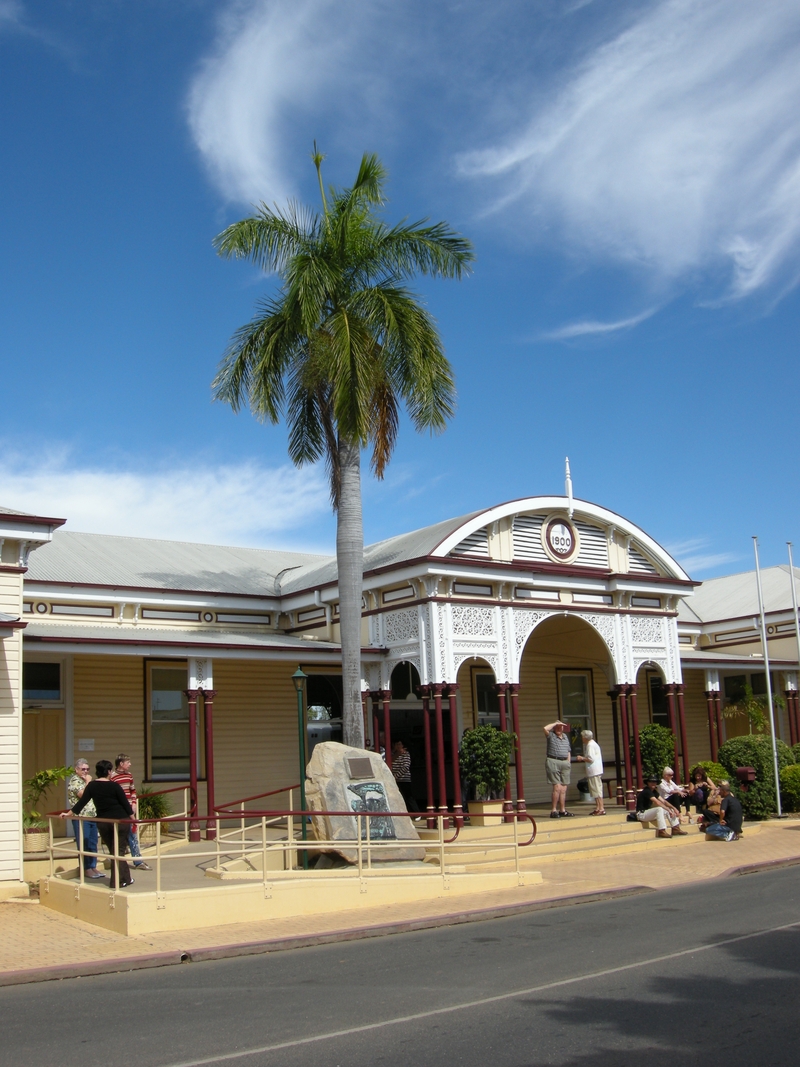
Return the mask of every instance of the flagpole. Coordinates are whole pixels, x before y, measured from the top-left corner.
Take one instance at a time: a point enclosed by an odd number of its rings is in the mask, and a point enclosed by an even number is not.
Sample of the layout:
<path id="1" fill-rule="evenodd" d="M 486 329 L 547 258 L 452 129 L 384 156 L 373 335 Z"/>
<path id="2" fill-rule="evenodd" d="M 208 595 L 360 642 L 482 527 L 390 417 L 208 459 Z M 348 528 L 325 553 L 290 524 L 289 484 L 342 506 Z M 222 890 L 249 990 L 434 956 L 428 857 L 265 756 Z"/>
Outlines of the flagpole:
<path id="1" fill-rule="evenodd" d="M 780 794 L 780 781 L 778 765 L 777 746 L 769 659 L 765 613 L 760 570 L 757 536 L 752 536 L 753 542 L 757 583 L 758 601 L 761 624 L 761 632 L 768 701 L 769 718 L 772 740 L 773 760 L 778 818 L 782 817 L 782 812 Z"/>
<path id="2" fill-rule="evenodd" d="M 573 501 L 573 492 L 571 474 L 570 469 L 569 458 L 566 456 L 565 467 L 565 494 L 568 499 L 568 515 L 571 521 L 574 510 Z"/>
<path id="3" fill-rule="evenodd" d="M 800 617 L 798 617 L 798 612 L 793 561 L 792 546 L 792 542 L 787 542 L 789 562 L 790 566 L 790 578 L 792 598 L 792 603 L 796 637 L 798 648 L 798 655 L 800 658 Z"/>

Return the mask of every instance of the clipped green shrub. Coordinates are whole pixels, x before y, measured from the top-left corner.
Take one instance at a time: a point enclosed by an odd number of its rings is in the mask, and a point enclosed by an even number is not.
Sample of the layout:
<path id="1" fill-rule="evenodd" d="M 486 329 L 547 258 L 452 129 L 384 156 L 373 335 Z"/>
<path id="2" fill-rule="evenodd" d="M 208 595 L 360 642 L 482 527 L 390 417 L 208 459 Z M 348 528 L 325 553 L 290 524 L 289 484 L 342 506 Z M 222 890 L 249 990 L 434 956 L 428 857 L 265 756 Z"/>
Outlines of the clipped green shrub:
<path id="1" fill-rule="evenodd" d="M 709 760 L 705 761 L 700 761 L 691 767 L 690 772 L 690 780 L 698 767 L 703 769 L 716 786 L 723 779 L 727 779 L 729 775 L 728 771 L 718 762 Z"/>
<path id="2" fill-rule="evenodd" d="M 656 724 L 649 724 L 640 729 L 639 736 L 643 773 L 646 779 L 649 775 L 654 775 L 661 781 L 664 766 L 670 766 L 674 763 L 675 743 L 675 734 L 666 727 Z M 635 756 L 633 743 L 631 740 L 631 759 Z"/>
<path id="3" fill-rule="evenodd" d="M 780 772 L 781 798 L 784 810 L 794 812 L 800 812 L 800 764 L 794 764 L 783 768 Z"/>
<path id="4" fill-rule="evenodd" d="M 793 756 L 794 758 L 794 762 L 800 764 L 800 742 L 799 744 L 794 745 L 792 749 Z"/>
<path id="5" fill-rule="evenodd" d="M 462 777 L 470 788 L 476 800 L 485 801 L 498 797 L 502 794 L 509 779 L 509 762 L 514 745 L 516 735 L 512 733 L 502 732 L 491 725 L 481 725 L 464 733 L 459 753 L 459 760 Z"/>
<path id="6" fill-rule="evenodd" d="M 765 819 L 777 811 L 777 802 L 774 775 L 771 739 L 768 735 L 746 735 L 729 739 L 718 751 L 718 761 L 725 768 L 733 792 L 740 800 L 746 817 L 754 820 Z M 747 791 L 741 788 L 736 777 L 737 767 L 752 766 L 756 773 L 756 781 Z M 779 773 L 783 768 L 793 764 L 792 750 L 782 741 L 778 739 L 777 746 Z"/>

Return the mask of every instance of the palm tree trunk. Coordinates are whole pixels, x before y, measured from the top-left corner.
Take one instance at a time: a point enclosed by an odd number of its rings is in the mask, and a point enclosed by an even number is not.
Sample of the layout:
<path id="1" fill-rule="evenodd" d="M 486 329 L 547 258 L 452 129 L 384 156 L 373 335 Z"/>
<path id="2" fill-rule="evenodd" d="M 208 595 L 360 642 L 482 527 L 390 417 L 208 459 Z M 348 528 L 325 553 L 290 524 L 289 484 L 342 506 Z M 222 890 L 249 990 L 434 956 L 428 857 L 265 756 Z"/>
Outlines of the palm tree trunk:
<path id="1" fill-rule="evenodd" d="M 363 720 L 361 698 L 361 635 L 363 560 L 363 533 L 359 446 L 345 443 L 340 436 L 338 444 L 340 471 L 340 489 L 337 516 L 337 554 L 339 593 L 339 610 L 342 656 L 343 704 L 343 739 L 345 744 L 360 748 L 364 746 Z"/>

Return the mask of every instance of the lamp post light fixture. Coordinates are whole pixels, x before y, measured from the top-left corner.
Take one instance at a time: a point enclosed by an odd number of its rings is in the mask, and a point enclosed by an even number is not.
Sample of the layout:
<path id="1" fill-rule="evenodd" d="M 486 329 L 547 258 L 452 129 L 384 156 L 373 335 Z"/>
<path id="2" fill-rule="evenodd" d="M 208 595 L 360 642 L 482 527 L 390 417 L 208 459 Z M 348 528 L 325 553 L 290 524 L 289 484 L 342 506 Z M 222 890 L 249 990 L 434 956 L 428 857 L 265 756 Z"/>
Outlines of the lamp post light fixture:
<path id="1" fill-rule="evenodd" d="M 300 772 L 300 807 L 302 812 L 301 819 L 301 837 L 304 842 L 307 840 L 305 778 L 306 774 L 306 726 L 304 710 L 304 694 L 307 676 L 299 665 L 292 678 L 297 693 L 298 717 L 299 768 Z M 302 849 L 303 869 L 308 870 L 308 850 Z"/>

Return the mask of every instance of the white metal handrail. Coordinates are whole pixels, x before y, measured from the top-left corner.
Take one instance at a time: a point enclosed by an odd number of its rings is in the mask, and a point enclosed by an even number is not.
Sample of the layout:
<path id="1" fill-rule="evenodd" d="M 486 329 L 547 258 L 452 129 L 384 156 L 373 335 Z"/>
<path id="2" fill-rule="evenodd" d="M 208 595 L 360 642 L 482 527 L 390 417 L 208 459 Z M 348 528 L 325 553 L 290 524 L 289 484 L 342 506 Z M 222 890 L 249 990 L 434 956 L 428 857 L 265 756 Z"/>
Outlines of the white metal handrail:
<path id="1" fill-rule="evenodd" d="M 513 851 L 509 860 L 521 884 L 520 850 L 533 842 L 536 832 L 535 821 L 528 814 L 533 830 L 529 840 L 520 842 L 519 821 L 513 820 L 513 839 L 472 838 L 464 841 L 458 840 L 458 830 L 452 839 L 445 836 L 451 818 L 445 814 L 435 814 L 437 834 L 434 842 L 410 838 L 377 839 L 371 833 L 371 819 L 381 817 L 408 817 L 406 813 L 300 812 L 290 811 L 247 814 L 253 820 L 248 827 L 237 813 L 217 814 L 215 839 L 189 851 L 163 853 L 160 831 L 156 836 L 155 855 L 148 854 L 148 859 L 155 860 L 156 892 L 162 893 L 162 864 L 175 860 L 216 858 L 216 869 L 221 869 L 223 855 L 238 854 L 243 861 L 261 856 L 263 885 L 281 876 L 317 876 L 332 873 L 303 870 L 299 855 L 304 852 L 356 851 L 355 861 L 350 867 L 336 869 L 336 875 L 340 877 L 349 874 L 362 880 L 382 869 L 374 865 L 375 857 L 401 848 L 418 847 L 425 849 L 428 859 L 435 855 L 439 875 L 445 880 L 448 874 L 446 853 L 457 855 L 459 851 Z M 315 836 L 303 841 L 295 827 L 295 818 L 302 819 L 312 815 L 355 818 L 356 836 L 351 839 L 328 839 Z M 87 851 L 83 846 L 82 825 L 78 851 L 68 851 L 56 843 L 53 831 L 55 816 L 49 816 L 50 877 L 55 877 L 56 855 L 79 856 L 79 885 L 84 885 L 83 856 L 106 858 L 106 853 Z M 127 820 L 103 820 L 95 817 L 92 821 L 114 823 L 114 851 L 107 856 L 113 864 L 126 859 L 119 851 L 119 825 Z M 141 820 L 139 824 L 189 824 L 192 812 L 184 812 L 159 820 Z M 283 871 L 267 870 L 267 856 L 276 852 L 283 854 Z M 279 824 L 285 820 L 285 837 L 269 839 L 267 830 Z M 420 872 L 417 868 L 392 868 L 392 875 L 413 876 Z M 230 820 L 239 823 L 234 829 L 223 834 L 221 825 Z M 221 839 L 237 846 L 234 850 L 222 848 Z M 247 838 L 247 830 L 255 835 Z"/>

